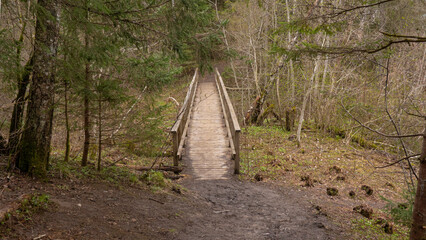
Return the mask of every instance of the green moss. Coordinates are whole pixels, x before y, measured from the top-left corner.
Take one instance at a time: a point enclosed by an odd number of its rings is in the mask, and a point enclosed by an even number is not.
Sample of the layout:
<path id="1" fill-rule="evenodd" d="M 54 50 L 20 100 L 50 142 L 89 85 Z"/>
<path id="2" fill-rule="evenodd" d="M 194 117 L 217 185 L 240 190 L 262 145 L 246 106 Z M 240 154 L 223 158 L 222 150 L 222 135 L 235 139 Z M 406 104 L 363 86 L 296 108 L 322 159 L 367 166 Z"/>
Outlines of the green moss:
<path id="1" fill-rule="evenodd" d="M 372 143 L 359 135 L 352 135 L 351 137 L 351 141 L 360 145 L 361 147 L 369 149 L 376 149 L 378 148 L 376 144 Z"/>
<path id="2" fill-rule="evenodd" d="M 35 142 L 31 141 L 23 141 L 21 146 L 20 151 L 18 162 L 18 167 L 22 172 L 27 173 L 34 177 L 41 178 L 45 178 L 47 174 L 47 168 L 48 152 L 43 152 L 44 149 L 37 146 Z"/>
<path id="3" fill-rule="evenodd" d="M 22 200 L 19 207 L 16 211 L 12 212 L 9 212 L 4 219 L 0 224 L 1 225 L 5 225 L 7 221 L 13 217 L 19 221 L 30 221 L 33 214 L 46 209 L 48 208 L 50 201 L 49 202 L 50 196 L 46 194 L 40 194 L 36 193 L 29 196 Z"/>
<path id="4" fill-rule="evenodd" d="M 401 228 L 399 232 L 395 232 L 391 234 L 385 233 L 384 228 L 374 219 L 370 219 L 363 218 L 357 219 L 352 221 L 352 229 L 355 235 L 355 239 L 382 239 L 397 240 L 401 240 L 408 239 L 408 230 Z"/>
<path id="5" fill-rule="evenodd" d="M 167 186 L 168 180 L 166 179 L 165 178 L 162 172 L 156 171 L 150 170 L 152 171 L 148 171 L 141 177 L 150 187 L 153 192 L 163 189 Z"/>
<path id="6" fill-rule="evenodd" d="M 346 137 L 346 133 L 345 130 L 342 129 L 336 126 L 329 126 L 328 128 L 327 126 L 327 131 L 332 134 L 332 135 L 340 138 L 344 138 Z"/>

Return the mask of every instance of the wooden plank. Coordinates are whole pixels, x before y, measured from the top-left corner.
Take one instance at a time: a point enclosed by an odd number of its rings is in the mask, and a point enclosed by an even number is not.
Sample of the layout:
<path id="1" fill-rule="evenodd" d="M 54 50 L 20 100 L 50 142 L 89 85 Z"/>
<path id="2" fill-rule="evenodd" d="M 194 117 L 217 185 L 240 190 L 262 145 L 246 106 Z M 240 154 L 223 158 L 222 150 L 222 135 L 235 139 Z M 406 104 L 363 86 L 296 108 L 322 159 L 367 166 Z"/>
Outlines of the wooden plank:
<path id="1" fill-rule="evenodd" d="M 178 142 L 176 154 L 178 158 L 184 156 L 190 172 L 197 179 L 225 179 L 229 177 L 230 169 L 231 165 L 228 159 L 232 156 L 234 160 L 234 173 L 239 173 L 240 169 L 239 154 L 239 133 L 241 130 L 236 115 L 222 79 L 217 69 L 216 72 L 205 77 L 209 80 L 200 82 L 195 80 L 187 95 L 188 97 L 182 109 L 183 112 L 180 118 L 179 126 L 173 126 L 173 130 L 177 133 Z M 182 149 L 186 149 L 184 155 Z M 215 78 L 214 82 L 209 79 Z"/>
<path id="2" fill-rule="evenodd" d="M 218 90 L 219 97 L 223 111 L 223 112 L 225 123 L 227 130 L 228 137 L 232 137 L 231 136 L 229 125 L 227 113 L 225 110 L 224 102 L 222 93 L 222 89 L 220 89 L 220 85 L 219 87 L 218 82 L 216 77 L 215 75 L 216 85 L 216 86 Z"/>
<path id="3" fill-rule="evenodd" d="M 180 160 L 182 156 L 182 153 L 186 138 L 188 129 L 189 123 L 188 119 L 190 119 L 194 100 L 195 96 L 195 92 L 197 88 L 197 81 L 195 84 L 195 89 L 193 93 L 192 92 L 192 97 L 189 106 L 188 111 L 188 115 L 186 121 L 186 122 L 182 135 L 177 153 L 177 158 Z"/>
<path id="4" fill-rule="evenodd" d="M 174 159 L 173 162 L 174 166 L 178 166 L 178 162 L 182 154 L 182 149 L 184 144 L 185 138 L 187 132 L 190 115 L 192 108 L 193 103 L 198 84 L 197 79 L 198 81 L 198 69 L 196 69 L 192 80 L 189 87 L 187 94 L 180 110 L 176 121 L 172 127 L 171 132 L 173 136 L 173 155 Z"/>
<path id="5" fill-rule="evenodd" d="M 197 68 L 194 75 L 189 87 L 188 90 L 187 94 L 184 100 L 184 102 L 178 114 L 178 118 L 171 130 L 171 132 L 177 132 L 178 129 L 181 124 L 181 120 L 185 111 L 187 105 L 190 98 L 190 96 L 194 89 L 194 84 L 197 80 L 198 72 L 198 68 Z"/>
<path id="6" fill-rule="evenodd" d="M 215 76 L 216 84 L 219 94 L 223 111 L 225 117 L 225 121 L 227 128 L 228 135 L 230 139 L 230 146 L 232 150 L 232 159 L 236 160 L 235 167 L 235 172 L 239 172 L 239 155 L 236 153 L 239 152 L 239 141 L 236 145 L 235 138 L 235 132 L 241 132 L 238 121 L 231 102 L 229 97 L 226 91 L 223 81 L 217 68 L 216 69 L 216 74 Z"/>
<path id="7" fill-rule="evenodd" d="M 232 104 L 232 103 L 227 92 L 221 76 L 217 68 L 216 67 L 216 72 L 218 76 L 222 89 L 224 89 L 223 94 L 228 105 L 231 119 L 232 119 L 233 124 L 235 132 L 240 132 L 241 130 L 240 126 L 233 107 Z"/>
<path id="8" fill-rule="evenodd" d="M 224 179 L 229 178 L 231 172 L 229 160 L 230 156 L 229 139 L 226 135 L 228 131 L 226 127 L 225 119 L 222 117 L 221 108 L 221 99 L 215 82 L 211 81 L 200 82 L 193 108 L 194 110 L 191 116 L 190 123 L 190 127 L 186 141 L 185 153 L 184 158 L 188 167 L 189 174 L 194 175 L 194 178 L 203 180 L 210 179 Z M 210 79 L 215 75 L 209 75 Z"/>

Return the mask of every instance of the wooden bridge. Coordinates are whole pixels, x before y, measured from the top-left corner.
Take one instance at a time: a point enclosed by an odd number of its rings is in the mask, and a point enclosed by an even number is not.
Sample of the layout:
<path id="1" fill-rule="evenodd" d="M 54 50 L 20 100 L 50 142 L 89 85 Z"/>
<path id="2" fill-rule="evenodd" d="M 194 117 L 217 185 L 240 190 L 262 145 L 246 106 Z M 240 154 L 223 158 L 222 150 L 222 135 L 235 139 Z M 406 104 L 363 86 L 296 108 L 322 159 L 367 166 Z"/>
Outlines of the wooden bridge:
<path id="1" fill-rule="evenodd" d="M 179 166 L 179 161 L 183 158 L 187 170 L 197 179 L 224 179 L 229 178 L 232 171 L 237 175 L 239 172 L 239 138 L 241 130 L 235 113 L 221 76 L 217 68 L 214 73 L 206 76 L 201 80 L 197 69 L 193 77 L 183 104 L 178 114 L 177 120 L 172 128 L 174 161 L 175 166 Z"/>

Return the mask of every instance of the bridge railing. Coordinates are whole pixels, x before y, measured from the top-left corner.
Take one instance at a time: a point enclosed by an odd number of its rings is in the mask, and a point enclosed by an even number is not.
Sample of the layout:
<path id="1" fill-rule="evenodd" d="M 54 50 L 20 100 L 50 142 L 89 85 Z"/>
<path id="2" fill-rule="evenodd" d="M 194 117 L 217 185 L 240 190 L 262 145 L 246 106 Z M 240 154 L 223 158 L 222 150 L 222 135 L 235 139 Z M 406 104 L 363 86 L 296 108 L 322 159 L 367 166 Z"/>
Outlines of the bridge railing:
<path id="1" fill-rule="evenodd" d="M 198 84 L 199 72 L 198 74 L 198 67 L 195 71 L 193 78 L 188 89 L 188 91 L 182 106 L 178 113 L 178 117 L 171 130 L 172 135 L 173 139 L 173 151 L 174 161 L 173 159 L 174 166 L 178 166 L 178 163 L 182 156 L 182 151 L 184 147 L 189 121 L 194 100 Z"/>
<path id="2" fill-rule="evenodd" d="M 240 135 L 241 129 L 237 118 L 231 101 L 228 94 L 222 78 L 217 68 L 215 70 L 216 74 L 215 75 L 216 85 L 219 93 L 225 121 L 228 133 L 228 137 L 230 137 L 230 145 L 232 152 L 232 156 L 234 160 L 234 173 L 239 175 L 240 169 Z"/>

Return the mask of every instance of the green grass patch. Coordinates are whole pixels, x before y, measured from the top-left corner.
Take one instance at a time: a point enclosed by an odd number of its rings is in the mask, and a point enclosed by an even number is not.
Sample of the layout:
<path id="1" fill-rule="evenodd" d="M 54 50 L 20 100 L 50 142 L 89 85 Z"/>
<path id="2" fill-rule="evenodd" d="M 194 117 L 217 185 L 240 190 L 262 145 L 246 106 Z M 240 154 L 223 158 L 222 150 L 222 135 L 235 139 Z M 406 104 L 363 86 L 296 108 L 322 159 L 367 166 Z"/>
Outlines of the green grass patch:
<path id="1" fill-rule="evenodd" d="M 156 171 L 151 170 L 146 172 L 142 175 L 141 179 L 145 181 L 148 186 L 150 186 L 150 189 L 155 192 L 163 189 L 170 185 L 170 181 L 164 177 L 164 175 L 162 172 Z"/>
<path id="2" fill-rule="evenodd" d="M 114 185 L 145 185 L 141 179 L 140 181 L 140 174 L 137 173 L 125 167 L 111 166 L 102 168 L 101 171 L 97 171 L 94 165 L 90 164 L 87 166 L 82 167 L 79 161 L 73 160 L 74 161 L 65 162 L 58 158 L 52 160 L 52 164 L 50 170 L 51 177 L 56 177 L 68 179 L 73 179 L 101 181 L 108 182 Z"/>
<path id="3" fill-rule="evenodd" d="M 355 235 L 353 239 L 365 239 L 365 240 L 369 239 L 374 240 L 378 239 L 383 240 L 404 240 L 409 238 L 409 233 L 407 229 L 396 226 L 393 227 L 393 233 L 386 233 L 385 231 L 384 222 L 379 222 L 378 220 L 372 219 L 360 218 L 362 219 L 357 219 L 352 221 L 352 229 Z M 398 227 L 398 231 L 395 230 L 396 227 Z"/>
<path id="4" fill-rule="evenodd" d="M 49 195 L 45 194 L 35 193 L 23 198 L 20 203 L 19 207 L 15 211 L 6 213 L 4 217 L 2 222 L 0 222 L 0 225 L 4 226 L 9 224 L 13 224 L 15 222 L 25 222 L 30 221 L 33 215 L 38 212 L 45 210 L 49 207 Z"/>
<path id="5" fill-rule="evenodd" d="M 412 218 L 414 202 L 416 192 L 415 191 L 411 191 L 405 190 L 402 194 L 403 201 L 399 202 L 393 201 L 382 196 L 380 197 L 387 202 L 386 206 L 386 210 L 392 217 L 395 222 L 402 224 L 408 227 L 410 227 L 412 223 Z"/>
<path id="6" fill-rule="evenodd" d="M 287 136 L 291 133 L 286 131 L 281 127 L 279 126 L 249 126 L 242 129 L 243 133 L 245 133 L 252 136 L 258 136 L 267 135 L 271 137 L 289 137 Z"/>

